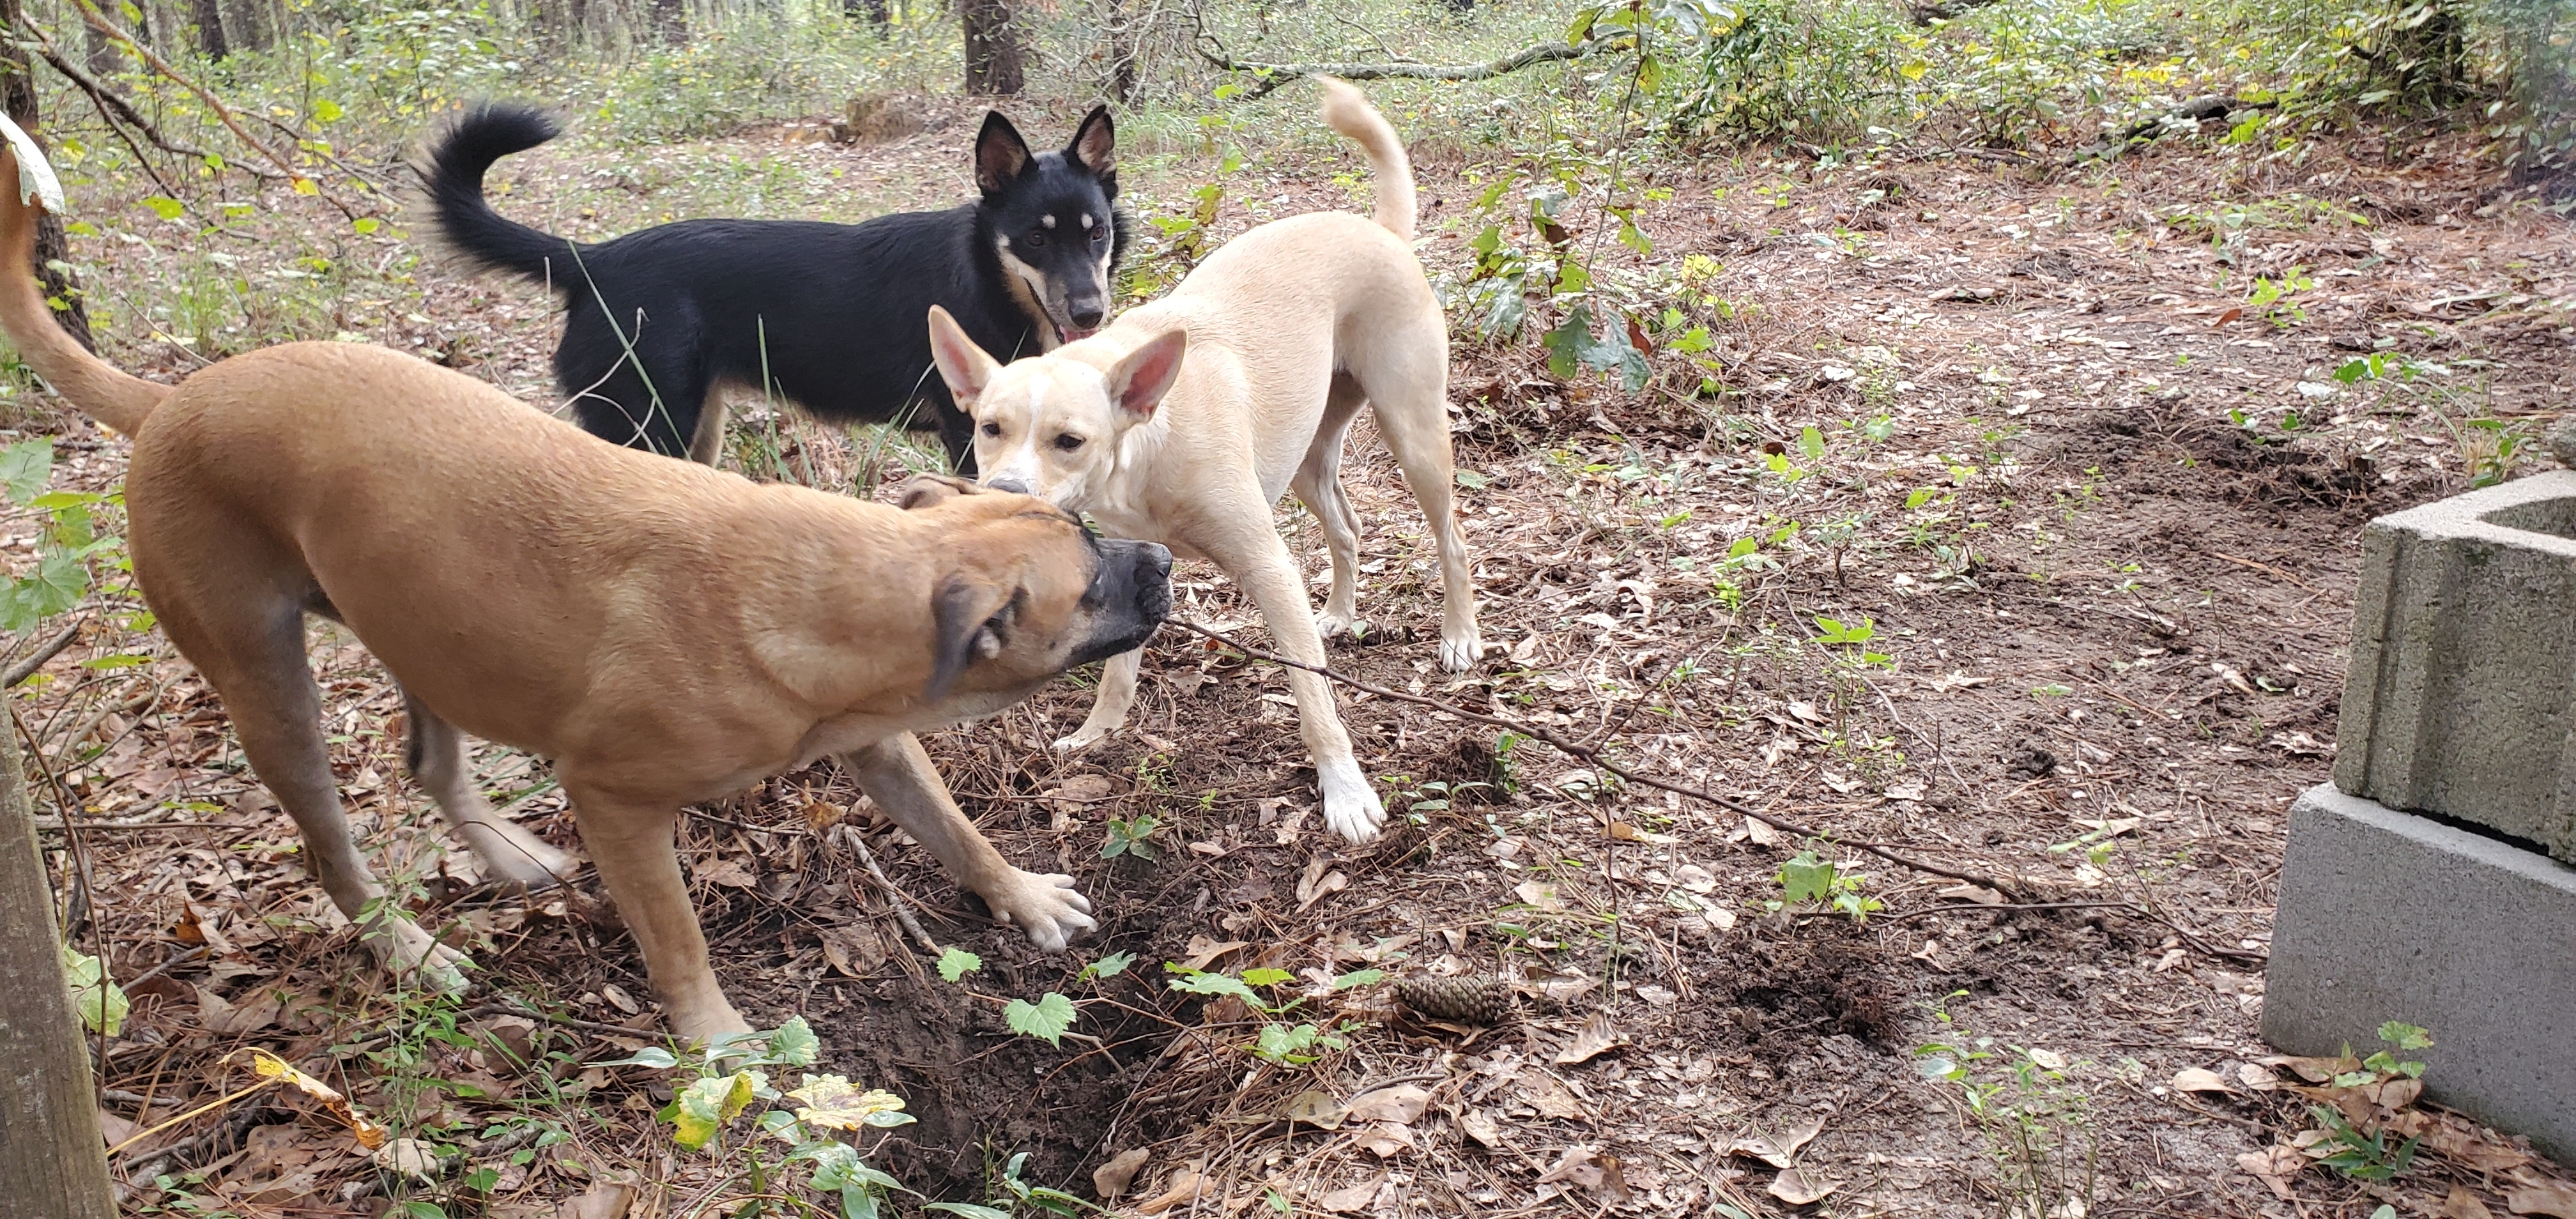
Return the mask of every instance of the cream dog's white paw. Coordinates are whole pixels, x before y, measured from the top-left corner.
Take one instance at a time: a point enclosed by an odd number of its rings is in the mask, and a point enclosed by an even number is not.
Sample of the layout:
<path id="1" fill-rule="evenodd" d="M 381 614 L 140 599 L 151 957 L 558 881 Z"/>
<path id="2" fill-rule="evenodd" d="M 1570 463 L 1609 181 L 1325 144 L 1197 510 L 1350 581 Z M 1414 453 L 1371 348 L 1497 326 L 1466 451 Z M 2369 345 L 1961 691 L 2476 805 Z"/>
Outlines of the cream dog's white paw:
<path id="1" fill-rule="evenodd" d="M 1073 733 L 1052 742 L 1051 749 L 1058 753 L 1072 753 L 1085 749 L 1106 737 L 1110 730 L 1086 724 Z"/>
<path id="2" fill-rule="evenodd" d="M 1061 874 L 1038 874 L 1012 869 L 1010 876 L 980 894 L 999 921 L 1021 928 L 1035 946 L 1046 952 L 1061 952 L 1073 936 L 1096 928 L 1088 900 L 1074 888 L 1076 878 Z"/>
<path id="3" fill-rule="evenodd" d="M 453 995 L 463 995 L 468 989 L 464 971 L 473 965 L 466 953 L 441 943 L 409 919 L 386 914 L 376 928 L 365 933 L 362 940 L 380 965 L 400 977 L 408 977 L 418 984 Z"/>
<path id="4" fill-rule="evenodd" d="M 1376 840 L 1386 819 L 1383 803 L 1373 786 L 1352 761 L 1318 766 L 1324 806 L 1324 820 L 1329 828 L 1354 844 L 1363 844 Z"/>
<path id="5" fill-rule="evenodd" d="M 1443 669 L 1450 672 L 1463 672 L 1471 669 L 1480 661 L 1483 648 L 1479 631 L 1472 626 L 1456 634 L 1444 633 L 1440 649 L 1440 662 Z"/>
<path id="6" fill-rule="evenodd" d="M 1328 608 L 1320 614 L 1316 620 L 1320 638 L 1329 640 L 1346 634 L 1356 638 L 1363 636 L 1370 628 L 1371 624 L 1354 611 L 1338 611 Z"/>

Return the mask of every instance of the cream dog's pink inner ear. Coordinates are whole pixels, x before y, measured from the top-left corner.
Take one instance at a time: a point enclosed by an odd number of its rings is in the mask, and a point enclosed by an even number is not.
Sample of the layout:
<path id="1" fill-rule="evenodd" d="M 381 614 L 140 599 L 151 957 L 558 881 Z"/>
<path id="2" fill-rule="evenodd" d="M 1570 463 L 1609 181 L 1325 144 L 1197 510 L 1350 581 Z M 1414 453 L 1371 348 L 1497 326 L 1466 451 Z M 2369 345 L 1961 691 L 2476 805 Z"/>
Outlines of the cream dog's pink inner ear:
<path id="1" fill-rule="evenodd" d="M 933 303 L 929 310 L 928 323 L 935 364 L 961 409 L 971 410 L 972 404 L 980 397 L 1001 365 L 977 345 L 943 307 Z"/>
<path id="2" fill-rule="evenodd" d="M 1105 375 L 1106 388 L 1121 410 L 1141 420 L 1151 418 L 1176 379 L 1186 353 L 1187 333 L 1175 328 L 1151 340 L 1117 362 Z"/>

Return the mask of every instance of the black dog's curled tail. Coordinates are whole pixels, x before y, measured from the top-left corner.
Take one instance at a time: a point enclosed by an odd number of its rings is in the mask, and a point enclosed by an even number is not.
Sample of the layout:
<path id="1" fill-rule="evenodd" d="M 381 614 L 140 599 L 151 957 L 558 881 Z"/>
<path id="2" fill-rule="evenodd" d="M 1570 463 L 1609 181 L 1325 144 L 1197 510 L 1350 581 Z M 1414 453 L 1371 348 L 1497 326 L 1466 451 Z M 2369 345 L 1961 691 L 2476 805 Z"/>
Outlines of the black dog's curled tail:
<path id="1" fill-rule="evenodd" d="M 569 271 L 567 241 L 499 215 L 486 201 L 483 186 L 486 173 L 499 158 L 542 145 L 561 133 L 560 125 L 545 112 L 521 105 L 486 102 L 471 105 L 432 142 L 417 169 L 432 209 L 433 223 L 446 244 L 467 261 L 486 269 L 502 271 L 562 288 Z"/>

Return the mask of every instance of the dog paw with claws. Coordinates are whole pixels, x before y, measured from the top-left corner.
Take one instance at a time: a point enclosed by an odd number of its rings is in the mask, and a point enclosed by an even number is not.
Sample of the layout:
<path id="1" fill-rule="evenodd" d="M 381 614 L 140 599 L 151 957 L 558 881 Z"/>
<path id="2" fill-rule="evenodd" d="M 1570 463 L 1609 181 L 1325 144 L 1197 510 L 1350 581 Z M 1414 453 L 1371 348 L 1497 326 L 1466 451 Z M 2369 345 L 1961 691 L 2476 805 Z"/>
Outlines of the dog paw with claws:
<path id="1" fill-rule="evenodd" d="M 472 965 L 466 953 L 440 943 L 408 919 L 388 917 L 379 928 L 366 934 L 364 942 L 379 964 L 399 976 L 411 978 L 421 985 L 452 995 L 463 995 L 469 987 L 463 972 Z"/>
<path id="2" fill-rule="evenodd" d="M 1015 870 L 1002 881 L 980 893 L 999 921 L 1021 928 L 1037 948 L 1049 952 L 1061 952 L 1074 935 L 1097 928 L 1087 899 L 1075 889 L 1075 878 L 1061 874 L 1039 874 Z"/>
<path id="3" fill-rule="evenodd" d="M 1087 724 L 1075 732 L 1052 742 L 1051 749 L 1058 753 L 1073 753 L 1087 748 L 1107 736 L 1110 730 L 1091 726 Z"/>
<path id="4" fill-rule="evenodd" d="M 1470 670 L 1480 661 L 1483 647 L 1479 633 L 1471 629 L 1460 636 L 1443 638 L 1440 650 L 1440 662 L 1443 669 L 1449 672 L 1462 672 Z"/>
<path id="5" fill-rule="evenodd" d="M 1320 638 L 1329 640 L 1346 634 L 1354 638 L 1362 638 L 1370 628 L 1369 622 L 1355 613 L 1345 614 L 1328 609 L 1316 618 Z"/>
<path id="6" fill-rule="evenodd" d="M 1333 831 L 1354 844 L 1364 844 L 1376 840 L 1386 819 L 1383 803 L 1375 789 L 1352 762 L 1341 765 L 1319 767 L 1326 825 Z"/>

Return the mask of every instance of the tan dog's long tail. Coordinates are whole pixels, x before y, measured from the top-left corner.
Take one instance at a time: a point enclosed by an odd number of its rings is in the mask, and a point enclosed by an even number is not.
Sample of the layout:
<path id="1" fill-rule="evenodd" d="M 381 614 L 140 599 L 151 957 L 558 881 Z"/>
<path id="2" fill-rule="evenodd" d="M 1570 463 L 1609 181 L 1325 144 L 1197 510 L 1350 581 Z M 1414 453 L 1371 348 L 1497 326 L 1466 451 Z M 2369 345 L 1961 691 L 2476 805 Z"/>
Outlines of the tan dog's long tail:
<path id="1" fill-rule="evenodd" d="M 1409 243 L 1414 238 L 1417 210 L 1415 186 L 1407 153 L 1397 133 L 1354 86 L 1335 77 L 1315 76 L 1324 93 L 1322 116 L 1334 132 L 1361 145 L 1370 159 L 1376 180 L 1375 221 Z"/>
<path id="2" fill-rule="evenodd" d="M 0 324 L 26 361 L 44 380 L 81 410 L 121 434 L 135 435 L 149 414 L 172 388 L 134 377 L 114 368 L 80 345 L 57 322 L 34 273 L 35 233 L 39 211 L 21 198 L 15 154 L 0 147 Z"/>

